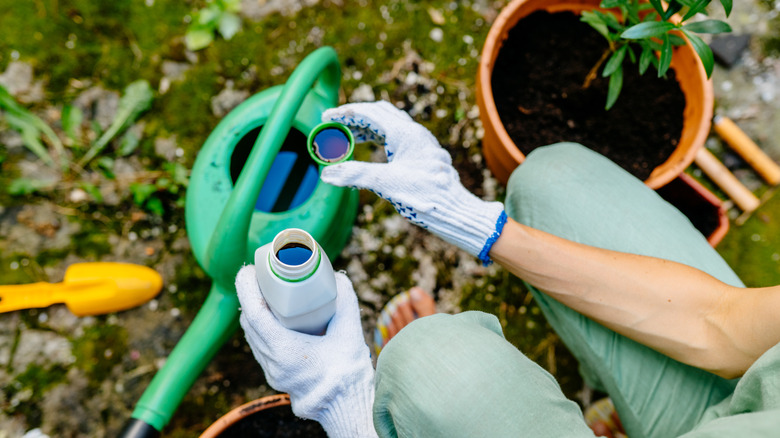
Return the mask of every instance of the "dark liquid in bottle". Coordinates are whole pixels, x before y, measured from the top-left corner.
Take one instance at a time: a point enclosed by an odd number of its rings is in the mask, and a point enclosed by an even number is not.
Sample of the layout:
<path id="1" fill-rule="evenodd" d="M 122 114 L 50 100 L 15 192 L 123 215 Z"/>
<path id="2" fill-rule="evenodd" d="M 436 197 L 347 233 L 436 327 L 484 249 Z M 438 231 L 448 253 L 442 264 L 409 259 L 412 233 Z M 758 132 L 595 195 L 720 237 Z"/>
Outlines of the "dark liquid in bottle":
<path id="1" fill-rule="evenodd" d="M 300 265 L 306 262 L 312 255 L 312 250 L 303 244 L 297 243 L 288 243 L 276 252 L 276 257 L 283 263 L 287 265 L 294 266 Z"/>

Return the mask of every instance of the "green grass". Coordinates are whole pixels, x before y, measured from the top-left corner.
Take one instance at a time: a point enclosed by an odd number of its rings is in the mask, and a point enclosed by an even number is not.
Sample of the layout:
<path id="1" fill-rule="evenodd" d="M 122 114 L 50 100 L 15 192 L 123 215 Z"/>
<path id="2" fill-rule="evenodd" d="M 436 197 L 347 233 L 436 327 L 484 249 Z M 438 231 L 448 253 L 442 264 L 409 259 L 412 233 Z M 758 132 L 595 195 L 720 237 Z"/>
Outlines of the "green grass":
<path id="1" fill-rule="evenodd" d="M 717 248 L 719 252 L 747 286 L 754 287 L 762 287 L 780 285 L 780 197 L 776 192 L 770 199 L 751 215 L 744 225 L 738 226 L 732 222 L 729 231 Z"/>

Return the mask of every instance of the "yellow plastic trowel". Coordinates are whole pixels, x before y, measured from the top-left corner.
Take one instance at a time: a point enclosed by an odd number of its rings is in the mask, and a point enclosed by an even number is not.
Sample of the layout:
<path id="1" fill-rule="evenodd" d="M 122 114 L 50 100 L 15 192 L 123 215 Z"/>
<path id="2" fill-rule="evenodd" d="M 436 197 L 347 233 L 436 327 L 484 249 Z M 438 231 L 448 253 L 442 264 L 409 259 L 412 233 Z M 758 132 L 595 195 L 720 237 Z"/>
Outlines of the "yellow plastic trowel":
<path id="1" fill-rule="evenodd" d="M 0 313 L 23 309 L 46 307 L 56 303 L 64 303 L 73 314 L 80 316 L 104 314 L 128 309 L 142 304 L 156 296 L 162 288 L 162 278 L 154 269 L 134 264 L 109 262 L 94 262 L 92 263 L 77 263 L 68 267 L 61 283 L 38 282 L 33 284 L 0 286 Z"/>

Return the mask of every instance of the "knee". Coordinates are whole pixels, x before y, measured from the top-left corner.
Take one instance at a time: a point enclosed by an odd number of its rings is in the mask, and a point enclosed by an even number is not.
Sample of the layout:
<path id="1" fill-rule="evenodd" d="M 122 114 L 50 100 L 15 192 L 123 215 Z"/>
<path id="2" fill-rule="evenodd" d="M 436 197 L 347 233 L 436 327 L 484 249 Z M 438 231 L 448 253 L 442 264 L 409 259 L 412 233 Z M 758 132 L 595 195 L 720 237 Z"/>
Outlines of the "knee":
<path id="1" fill-rule="evenodd" d="M 581 175 L 592 174 L 594 168 L 598 167 L 611 166 L 618 167 L 605 157 L 578 143 L 563 142 L 537 148 L 530 153 L 522 164 L 515 169 L 510 178 L 507 187 L 509 192 L 522 189 L 527 190 L 531 187 L 549 187 L 559 183 L 563 180 L 576 179 Z"/>
<path id="2" fill-rule="evenodd" d="M 512 174 L 507 185 L 506 210 L 508 215 L 514 219 L 524 223 L 532 218 L 522 216 L 523 209 L 530 206 L 540 214 L 545 213 L 564 214 L 581 210 L 593 202 L 595 192 L 608 199 L 614 194 L 621 194 L 627 191 L 638 191 L 647 190 L 643 183 L 602 155 L 577 143 L 559 143 L 534 149 L 527 158 Z"/>

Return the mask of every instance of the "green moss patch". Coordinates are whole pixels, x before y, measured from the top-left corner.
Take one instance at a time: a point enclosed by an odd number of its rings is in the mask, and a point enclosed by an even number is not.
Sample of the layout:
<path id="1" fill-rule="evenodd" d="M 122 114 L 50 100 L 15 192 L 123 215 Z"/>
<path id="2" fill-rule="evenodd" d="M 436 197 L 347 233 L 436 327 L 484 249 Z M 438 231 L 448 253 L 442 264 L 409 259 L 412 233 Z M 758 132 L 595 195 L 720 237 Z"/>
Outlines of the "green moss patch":
<path id="1" fill-rule="evenodd" d="M 95 388 L 99 387 L 100 383 L 109 377 L 114 366 L 119 365 L 128 351 L 127 342 L 127 333 L 125 328 L 115 325 L 109 325 L 101 316 L 99 324 L 84 328 L 84 334 L 72 340 L 73 354 L 76 359 L 75 366 L 84 372 L 88 378 L 90 387 Z"/>
<path id="2" fill-rule="evenodd" d="M 28 427 L 33 428 L 41 425 L 43 414 L 40 407 L 44 394 L 48 389 L 61 382 L 65 381 L 67 371 L 61 364 L 48 367 L 32 364 L 23 372 L 15 377 L 14 381 L 2 389 L 4 397 L 2 405 L 3 412 L 9 415 L 21 415 L 25 416 Z"/>

